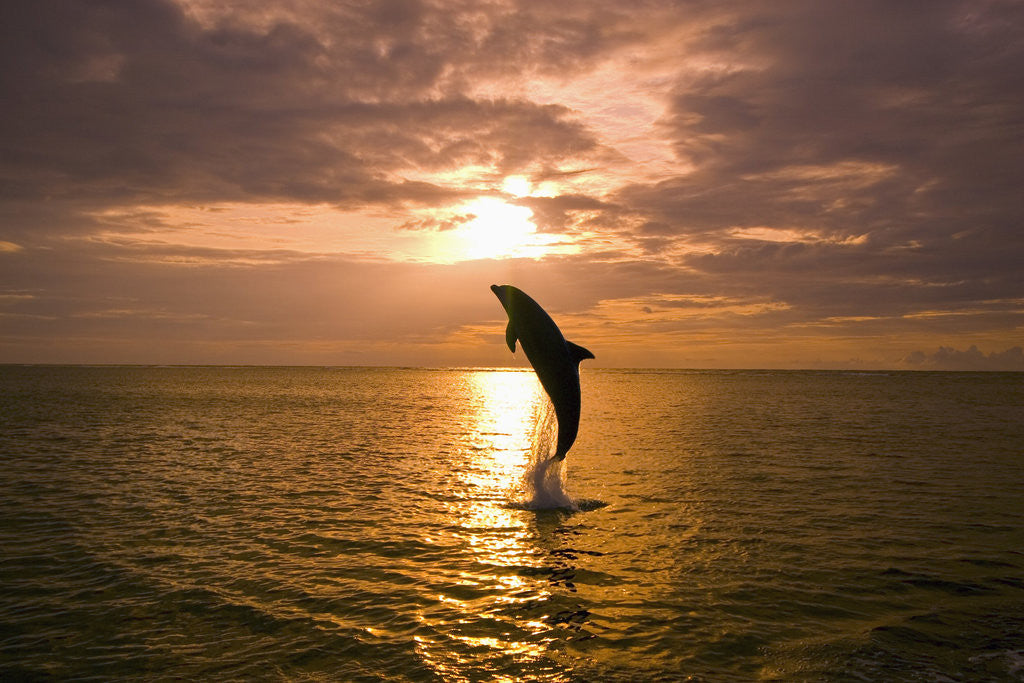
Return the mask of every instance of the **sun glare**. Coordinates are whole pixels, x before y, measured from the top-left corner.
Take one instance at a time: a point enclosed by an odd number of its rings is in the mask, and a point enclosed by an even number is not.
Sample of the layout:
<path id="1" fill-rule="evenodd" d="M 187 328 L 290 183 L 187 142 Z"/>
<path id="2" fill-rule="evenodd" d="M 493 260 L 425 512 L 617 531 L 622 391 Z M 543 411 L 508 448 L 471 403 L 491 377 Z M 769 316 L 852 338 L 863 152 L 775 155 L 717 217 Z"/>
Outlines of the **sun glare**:
<path id="1" fill-rule="evenodd" d="M 502 187 L 502 191 L 515 197 L 521 197 L 531 195 L 533 189 L 529 180 L 521 176 L 509 176 L 504 179 Z"/>
<path id="2" fill-rule="evenodd" d="M 457 205 L 417 212 L 414 223 L 440 227 L 429 236 L 430 260 L 445 262 L 482 259 L 539 258 L 552 254 L 579 253 L 580 247 L 570 235 L 539 232 L 531 207 L 516 204 L 517 199 L 526 197 L 549 196 L 551 188 L 533 184 L 524 176 L 509 176 L 504 178 L 498 195 L 493 186 L 481 189 L 482 195 Z"/>
<path id="3" fill-rule="evenodd" d="M 473 215 L 473 219 L 457 229 L 458 235 L 464 243 L 464 251 L 469 258 L 491 258 L 513 256 L 532 247 L 540 246 L 544 243 L 536 234 L 536 227 L 531 221 L 532 211 L 526 207 L 509 204 L 498 198 L 492 197 L 481 197 L 465 205 L 465 211 Z"/>
<path id="4" fill-rule="evenodd" d="M 538 233 L 531 209 L 493 196 L 482 196 L 461 206 L 462 215 L 470 214 L 473 218 L 453 231 L 461 244 L 456 250 L 462 252 L 461 258 L 478 259 L 486 258 L 537 257 L 556 252 L 574 252 L 578 249 L 568 240 L 560 236 Z M 507 176 L 502 183 L 501 190 L 505 195 L 515 198 L 536 196 L 538 189 L 524 176 Z"/>

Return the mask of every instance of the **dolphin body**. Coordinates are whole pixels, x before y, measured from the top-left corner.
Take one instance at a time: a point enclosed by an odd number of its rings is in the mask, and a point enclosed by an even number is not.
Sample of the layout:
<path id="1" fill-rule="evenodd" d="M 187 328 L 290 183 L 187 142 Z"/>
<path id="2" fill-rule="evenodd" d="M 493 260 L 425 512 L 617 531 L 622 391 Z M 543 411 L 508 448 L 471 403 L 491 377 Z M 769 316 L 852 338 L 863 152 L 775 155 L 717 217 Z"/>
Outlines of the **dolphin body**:
<path id="1" fill-rule="evenodd" d="M 583 359 L 593 359 L 594 355 L 587 349 L 566 340 L 556 324 L 542 307 L 520 289 L 510 285 L 492 285 L 491 289 L 504 307 L 509 319 L 506 331 L 506 342 L 513 354 L 518 340 L 553 405 L 558 425 L 557 449 L 552 459 L 563 460 L 577 438 L 581 402 L 579 364 Z"/>

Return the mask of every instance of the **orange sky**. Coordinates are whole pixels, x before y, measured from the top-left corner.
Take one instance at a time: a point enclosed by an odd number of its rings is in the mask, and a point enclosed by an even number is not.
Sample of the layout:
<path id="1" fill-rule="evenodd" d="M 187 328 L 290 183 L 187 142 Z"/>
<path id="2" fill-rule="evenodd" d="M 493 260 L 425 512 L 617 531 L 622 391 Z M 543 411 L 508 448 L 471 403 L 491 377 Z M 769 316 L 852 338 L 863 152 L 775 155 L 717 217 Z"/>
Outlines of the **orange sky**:
<path id="1" fill-rule="evenodd" d="M 516 362 L 502 342 L 505 314 L 487 287 L 493 283 L 518 285 L 547 307 L 569 338 L 595 351 L 595 366 L 1023 369 L 1024 155 L 1023 10 L 1017 1 L 841 2 L 422 2 L 414 1 L 227 3 L 144 0 L 127 4 L 39 2 L 4 5 L 0 145 L 0 362 L 502 365 Z"/>

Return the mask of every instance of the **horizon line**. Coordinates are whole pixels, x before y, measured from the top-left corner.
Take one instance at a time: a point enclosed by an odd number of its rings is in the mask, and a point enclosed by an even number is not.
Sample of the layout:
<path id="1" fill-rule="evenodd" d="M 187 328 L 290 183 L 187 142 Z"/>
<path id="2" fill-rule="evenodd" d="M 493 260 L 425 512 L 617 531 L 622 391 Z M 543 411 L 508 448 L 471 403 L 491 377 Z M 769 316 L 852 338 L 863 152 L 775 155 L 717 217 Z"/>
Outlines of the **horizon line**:
<path id="1" fill-rule="evenodd" d="M 0 367 L 47 367 L 116 368 L 227 368 L 334 369 L 366 369 L 498 371 L 535 372 L 529 365 L 518 366 L 484 365 L 367 365 L 341 364 L 209 363 L 109 363 L 87 362 L 45 363 L 0 361 Z M 589 371 L 634 371 L 721 372 L 845 372 L 868 373 L 913 372 L 962 372 L 1011 373 L 1023 374 L 1024 370 L 990 369 L 955 369 L 931 367 L 919 368 L 877 368 L 839 367 L 832 368 L 810 367 L 690 367 L 668 366 L 603 366 L 585 368 Z"/>

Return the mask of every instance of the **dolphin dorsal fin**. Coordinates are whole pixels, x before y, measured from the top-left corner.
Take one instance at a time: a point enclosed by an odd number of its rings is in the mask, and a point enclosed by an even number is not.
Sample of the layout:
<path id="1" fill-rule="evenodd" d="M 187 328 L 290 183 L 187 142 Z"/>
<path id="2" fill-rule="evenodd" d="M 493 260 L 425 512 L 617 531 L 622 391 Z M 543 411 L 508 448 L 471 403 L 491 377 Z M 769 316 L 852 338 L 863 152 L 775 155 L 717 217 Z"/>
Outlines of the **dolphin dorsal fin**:
<path id="1" fill-rule="evenodd" d="M 509 319 L 505 334 L 507 346 L 514 354 L 516 345 L 517 337 L 512 321 Z"/>
<path id="2" fill-rule="evenodd" d="M 566 341 L 570 357 L 575 364 L 577 364 L 585 359 L 593 359 L 596 357 L 589 350 L 570 341 Z"/>

